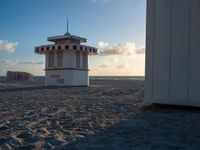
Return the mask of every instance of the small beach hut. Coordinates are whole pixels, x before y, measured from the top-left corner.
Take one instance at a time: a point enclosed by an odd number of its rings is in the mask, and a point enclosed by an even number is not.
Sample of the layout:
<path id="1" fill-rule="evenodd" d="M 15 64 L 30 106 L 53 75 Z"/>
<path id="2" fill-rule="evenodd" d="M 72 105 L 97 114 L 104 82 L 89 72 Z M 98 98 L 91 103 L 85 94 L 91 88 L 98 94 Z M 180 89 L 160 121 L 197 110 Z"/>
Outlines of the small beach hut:
<path id="1" fill-rule="evenodd" d="M 67 31 L 67 33 L 63 35 L 59 36 L 49 37 L 47 41 L 54 42 L 54 44 L 48 45 L 44 45 L 35 47 L 35 53 L 40 54 L 44 54 L 45 56 L 45 84 L 47 85 L 64 86 L 87 86 L 89 85 L 88 68 L 88 55 L 94 55 L 98 53 L 98 50 L 94 47 L 87 46 L 81 44 L 87 42 L 87 39 L 78 36 L 72 35 Z"/>
<path id="2" fill-rule="evenodd" d="M 177 105 L 196 106 L 200 106 L 200 0 L 147 0 L 147 18 L 146 51 L 146 64 L 145 87 L 145 102 L 149 103 L 172 104 Z"/>

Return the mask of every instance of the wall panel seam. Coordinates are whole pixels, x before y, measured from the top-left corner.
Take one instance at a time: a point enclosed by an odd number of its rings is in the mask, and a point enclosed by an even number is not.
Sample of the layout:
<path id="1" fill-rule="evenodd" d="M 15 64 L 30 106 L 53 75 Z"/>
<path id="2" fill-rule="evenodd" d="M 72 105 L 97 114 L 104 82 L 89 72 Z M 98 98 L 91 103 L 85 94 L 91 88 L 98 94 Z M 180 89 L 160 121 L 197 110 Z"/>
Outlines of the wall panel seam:
<path id="1" fill-rule="evenodd" d="M 188 34 L 189 32 L 188 38 L 189 36 L 188 45 L 188 77 L 187 81 L 188 79 L 187 84 L 187 101 L 189 101 L 190 93 L 190 56 L 191 42 L 191 1 L 189 1 L 189 8 L 188 12 L 189 10 L 188 22 L 189 26 L 188 24 Z"/>
<path id="2" fill-rule="evenodd" d="M 152 75 L 152 90 L 151 97 L 153 100 L 154 96 L 154 55 L 155 49 L 154 51 L 155 47 L 155 19 L 156 11 L 155 10 L 156 6 L 156 2 L 155 1 L 157 0 L 154 0 L 153 3 L 153 9 L 152 7 L 153 11 L 153 26 L 152 24 L 153 28 L 152 39 L 153 43 L 151 51 L 152 51 L 152 69 L 151 67 L 152 71 L 151 69 Z"/>
<path id="3" fill-rule="evenodd" d="M 172 9 L 173 11 L 172 6 L 172 0 L 170 0 L 170 40 L 169 55 L 169 83 L 168 90 L 169 88 L 168 93 L 168 97 L 170 100 L 171 96 L 171 56 L 172 42 Z"/>

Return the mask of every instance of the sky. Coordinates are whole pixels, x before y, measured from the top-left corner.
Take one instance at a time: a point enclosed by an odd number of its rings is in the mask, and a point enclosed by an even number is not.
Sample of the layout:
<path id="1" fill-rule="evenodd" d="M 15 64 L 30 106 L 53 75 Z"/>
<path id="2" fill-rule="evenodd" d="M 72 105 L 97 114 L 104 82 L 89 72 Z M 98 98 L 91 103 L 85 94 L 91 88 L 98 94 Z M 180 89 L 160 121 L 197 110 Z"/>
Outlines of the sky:
<path id="1" fill-rule="evenodd" d="M 20 71 L 24 71 L 29 72 L 35 75 L 44 75 L 44 55 L 39 55 L 34 53 L 34 47 L 51 43 L 47 41 L 47 37 L 60 35 L 64 35 L 66 32 L 66 21 L 69 17 L 69 31 L 71 34 L 87 38 L 88 41 L 86 45 L 97 47 L 100 53 L 98 56 L 89 56 L 89 63 L 90 75 L 95 76 L 144 76 L 145 54 L 145 40 L 146 18 L 146 0 L 1 0 L 0 3 L 0 76 L 5 75 L 7 70 Z"/>

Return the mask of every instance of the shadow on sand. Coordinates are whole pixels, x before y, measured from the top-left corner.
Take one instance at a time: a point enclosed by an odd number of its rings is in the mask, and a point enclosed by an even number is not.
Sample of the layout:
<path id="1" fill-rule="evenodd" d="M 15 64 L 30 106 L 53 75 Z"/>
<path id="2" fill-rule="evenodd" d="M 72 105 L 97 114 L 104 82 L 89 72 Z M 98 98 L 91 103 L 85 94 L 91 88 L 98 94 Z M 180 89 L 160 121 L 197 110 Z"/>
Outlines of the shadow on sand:
<path id="1" fill-rule="evenodd" d="M 6 88 L 0 89 L 0 93 L 7 92 L 12 92 L 27 91 L 38 90 L 42 90 L 57 89 L 61 89 L 66 88 L 70 89 L 74 88 L 87 87 L 85 86 L 37 86 L 33 87 L 22 87 L 10 88 Z"/>
<path id="2" fill-rule="evenodd" d="M 188 107 L 184 107 L 161 105 L 152 105 L 147 107 L 142 108 L 141 112 L 134 117 L 118 123 L 112 126 L 93 135 L 78 139 L 76 142 L 71 143 L 65 146 L 63 149 L 78 150 L 103 150 L 123 150 L 127 150 L 131 149 L 136 150 L 158 150 L 170 150 L 189 149 L 193 150 L 195 149 L 199 149 L 200 145 L 200 108 Z"/>

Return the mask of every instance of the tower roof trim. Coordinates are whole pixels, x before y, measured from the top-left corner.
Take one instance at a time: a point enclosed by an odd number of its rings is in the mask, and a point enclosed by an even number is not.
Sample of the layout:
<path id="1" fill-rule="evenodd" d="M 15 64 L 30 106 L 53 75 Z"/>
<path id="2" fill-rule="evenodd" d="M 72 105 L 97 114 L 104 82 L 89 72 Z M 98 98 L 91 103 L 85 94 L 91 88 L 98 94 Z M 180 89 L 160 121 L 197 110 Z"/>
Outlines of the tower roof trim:
<path id="1" fill-rule="evenodd" d="M 77 40 L 81 42 L 79 43 L 83 43 L 87 42 L 87 39 L 82 37 L 77 36 L 69 34 L 70 33 L 66 33 L 63 37 L 63 35 L 58 36 L 48 37 L 47 40 L 51 42 L 56 42 L 70 39 L 73 40 Z"/>
<path id="2" fill-rule="evenodd" d="M 60 44 L 56 45 L 53 44 L 49 45 L 44 45 L 35 47 L 35 53 L 40 54 L 45 54 L 46 52 L 55 51 L 66 50 L 70 50 L 79 51 L 86 52 L 90 55 L 98 55 L 99 52 L 97 48 L 89 46 L 77 44 Z"/>

